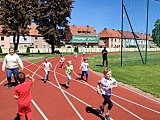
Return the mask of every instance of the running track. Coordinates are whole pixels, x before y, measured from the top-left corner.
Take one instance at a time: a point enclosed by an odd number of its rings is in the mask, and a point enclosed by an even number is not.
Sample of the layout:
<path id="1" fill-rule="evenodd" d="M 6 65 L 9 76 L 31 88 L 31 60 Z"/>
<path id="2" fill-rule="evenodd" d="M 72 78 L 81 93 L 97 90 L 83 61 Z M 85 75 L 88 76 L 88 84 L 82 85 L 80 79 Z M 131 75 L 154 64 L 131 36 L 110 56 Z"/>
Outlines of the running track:
<path id="1" fill-rule="evenodd" d="M 59 58 L 49 59 L 53 66 L 49 76 L 50 80 L 46 83 L 43 83 L 42 79 L 44 75 L 43 68 L 39 68 L 39 66 L 43 61 L 35 63 L 31 63 L 26 61 L 23 61 L 25 68 L 23 71 L 24 73 L 32 75 L 36 80 L 34 84 L 31 89 L 32 96 L 33 98 L 31 106 L 33 114 L 33 119 L 36 120 L 104 120 L 97 112 L 97 110 L 103 101 L 102 96 L 98 95 L 95 89 L 98 81 L 102 77 L 91 70 L 89 72 L 89 79 L 87 83 L 81 80 L 76 80 L 81 72 L 81 70 L 79 69 L 81 61 L 81 55 L 79 55 L 77 59 L 74 59 L 73 56 L 65 56 L 66 60 L 71 60 L 74 67 L 74 71 L 72 75 L 72 80 L 70 84 L 70 88 L 66 89 L 63 85 L 67 79 L 65 75 L 65 70 L 59 67 Z M 149 98 L 123 86 L 119 85 L 117 88 L 113 89 L 113 94 L 111 98 L 114 104 L 113 108 L 110 113 L 110 117 L 115 120 L 160 120 L 160 102 Z M 14 101 L 13 95 L 14 87 L 9 89 L 4 85 L 7 83 L 6 78 L 6 73 L 1 72 L 0 87 L 0 120 L 16 120 L 17 112 L 17 103 L 15 99 Z M 0 63 L 0 67 L 3 65 Z M 14 82 L 14 80 L 11 81 Z"/>

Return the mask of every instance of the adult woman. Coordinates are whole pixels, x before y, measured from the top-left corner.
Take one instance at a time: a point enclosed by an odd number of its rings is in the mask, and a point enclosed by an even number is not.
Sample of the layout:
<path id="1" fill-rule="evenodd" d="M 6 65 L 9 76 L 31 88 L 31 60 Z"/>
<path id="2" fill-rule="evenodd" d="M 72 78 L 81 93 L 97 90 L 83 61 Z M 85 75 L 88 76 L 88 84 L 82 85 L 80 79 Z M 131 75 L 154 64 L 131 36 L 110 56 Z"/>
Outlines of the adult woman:
<path id="1" fill-rule="evenodd" d="M 8 83 L 8 87 L 9 89 L 12 85 L 11 82 L 11 78 L 12 74 L 13 74 L 15 82 L 15 85 L 18 85 L 17 76 L 19 68 L 19 64 L 22 70 L 23 70 L 24 67 L 22 61 L 19 56 L 15 53 L 15 51 L 13 47 L 10 47 L 9 49 L 9 53 L 5 56 L 2 67 L 2 71 L 5 72 L 5 67 L 6 69 L 6 71 Z"/>

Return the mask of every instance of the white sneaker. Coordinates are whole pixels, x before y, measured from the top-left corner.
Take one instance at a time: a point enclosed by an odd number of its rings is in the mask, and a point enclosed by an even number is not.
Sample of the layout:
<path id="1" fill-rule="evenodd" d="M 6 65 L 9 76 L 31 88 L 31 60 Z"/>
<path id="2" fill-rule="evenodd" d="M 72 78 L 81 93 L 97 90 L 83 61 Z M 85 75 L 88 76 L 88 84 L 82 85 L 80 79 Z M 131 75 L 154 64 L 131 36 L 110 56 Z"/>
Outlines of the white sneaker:
<path id="1" fill-rule="evenodd" d="M 69 83 L 67 82 L 66 81 L 66 86 L 69 87 Z"/>

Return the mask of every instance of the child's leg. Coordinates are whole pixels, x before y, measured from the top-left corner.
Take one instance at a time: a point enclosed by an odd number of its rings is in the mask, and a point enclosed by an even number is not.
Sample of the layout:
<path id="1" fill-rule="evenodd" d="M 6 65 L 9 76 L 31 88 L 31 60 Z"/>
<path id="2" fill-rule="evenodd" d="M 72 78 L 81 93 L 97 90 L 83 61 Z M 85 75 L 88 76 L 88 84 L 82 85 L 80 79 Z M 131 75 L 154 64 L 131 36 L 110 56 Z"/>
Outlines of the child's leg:
<path id="1" fill-rule="evenodd" d="M 81 78 L 82 80 L 85 72 L 86 71 L 82 71 Z"/>
<path id="2" fill-rule="evenodd" d="M 28 119 L 28 120 L 32 120 L 32 112 L 31 111 L 26 114 Z"/>
<path id="3" fill-rule="evenodd" d="M 71 74 L 67 74 L 67 77 L 68 79 L 66 83 L 66 86 L 69 87 L 69 84 L 71 80 Z"/>
<path id="4" fill-rule="evenodd" d="M 107 95 L 103 95 L 104 100 L 103 105 L 104 107 L 108 102 L 108 107 L 106 113 L 108 116 L 109 114 L 109 110 L 111 110 L 113 106 L 113 104 L 110 98 L 111 97 Z"/>
<path id="5" fill-rule="evenodd" d="M 47 71 L 47 78 L 46 76 L 47 80 L 46 78 L 47 81 L 49 77 L 49 71 Z"/>
<path id="6" fill-rule="evenodd" d="M 85 71 L 86 80 L 88 80 L 88 71 Z"/>
<path id="7" fill-rule="evenodd" d="M 19 112 L 20 120 L 26 120 L 25 115 L 24 113 Z"/>
<path id="8" fill-rule="evenodd" d="M 44 81 L 46 81 L 47 80 L 48 72 L 49 71 L 45 70 L 45 74 Z"/>

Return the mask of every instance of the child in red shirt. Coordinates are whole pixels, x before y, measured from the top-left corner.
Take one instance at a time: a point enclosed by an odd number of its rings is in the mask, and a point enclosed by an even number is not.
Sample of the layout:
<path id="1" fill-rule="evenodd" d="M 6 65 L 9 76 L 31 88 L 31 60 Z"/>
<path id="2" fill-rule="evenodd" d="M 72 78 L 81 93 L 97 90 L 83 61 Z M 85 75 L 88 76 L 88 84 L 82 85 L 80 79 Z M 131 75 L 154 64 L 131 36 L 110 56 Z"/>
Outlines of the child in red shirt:
<path id="1" fill-rule="evenodd" d="M 26 75 L 22 72 L 19 72 L 17 75 L 18 82 L 19 82 L 18 86 L 15 87 L 14 93 L 14 97 L 17 101 L 18 103 L 18 112 L 21 120 L 27 120 L 25 119 L 25 115 L 27 116 L 28 120 L 32 120 L 32 114 L 30 106 L 31 99 L 32 99 L 30 91 L 30 88 L 35 80 L 35 79 L 29 76 L 30 75 Z M 27 82 L 25 82 L 25 78 L 29 78 L 31 80 Z"/>

